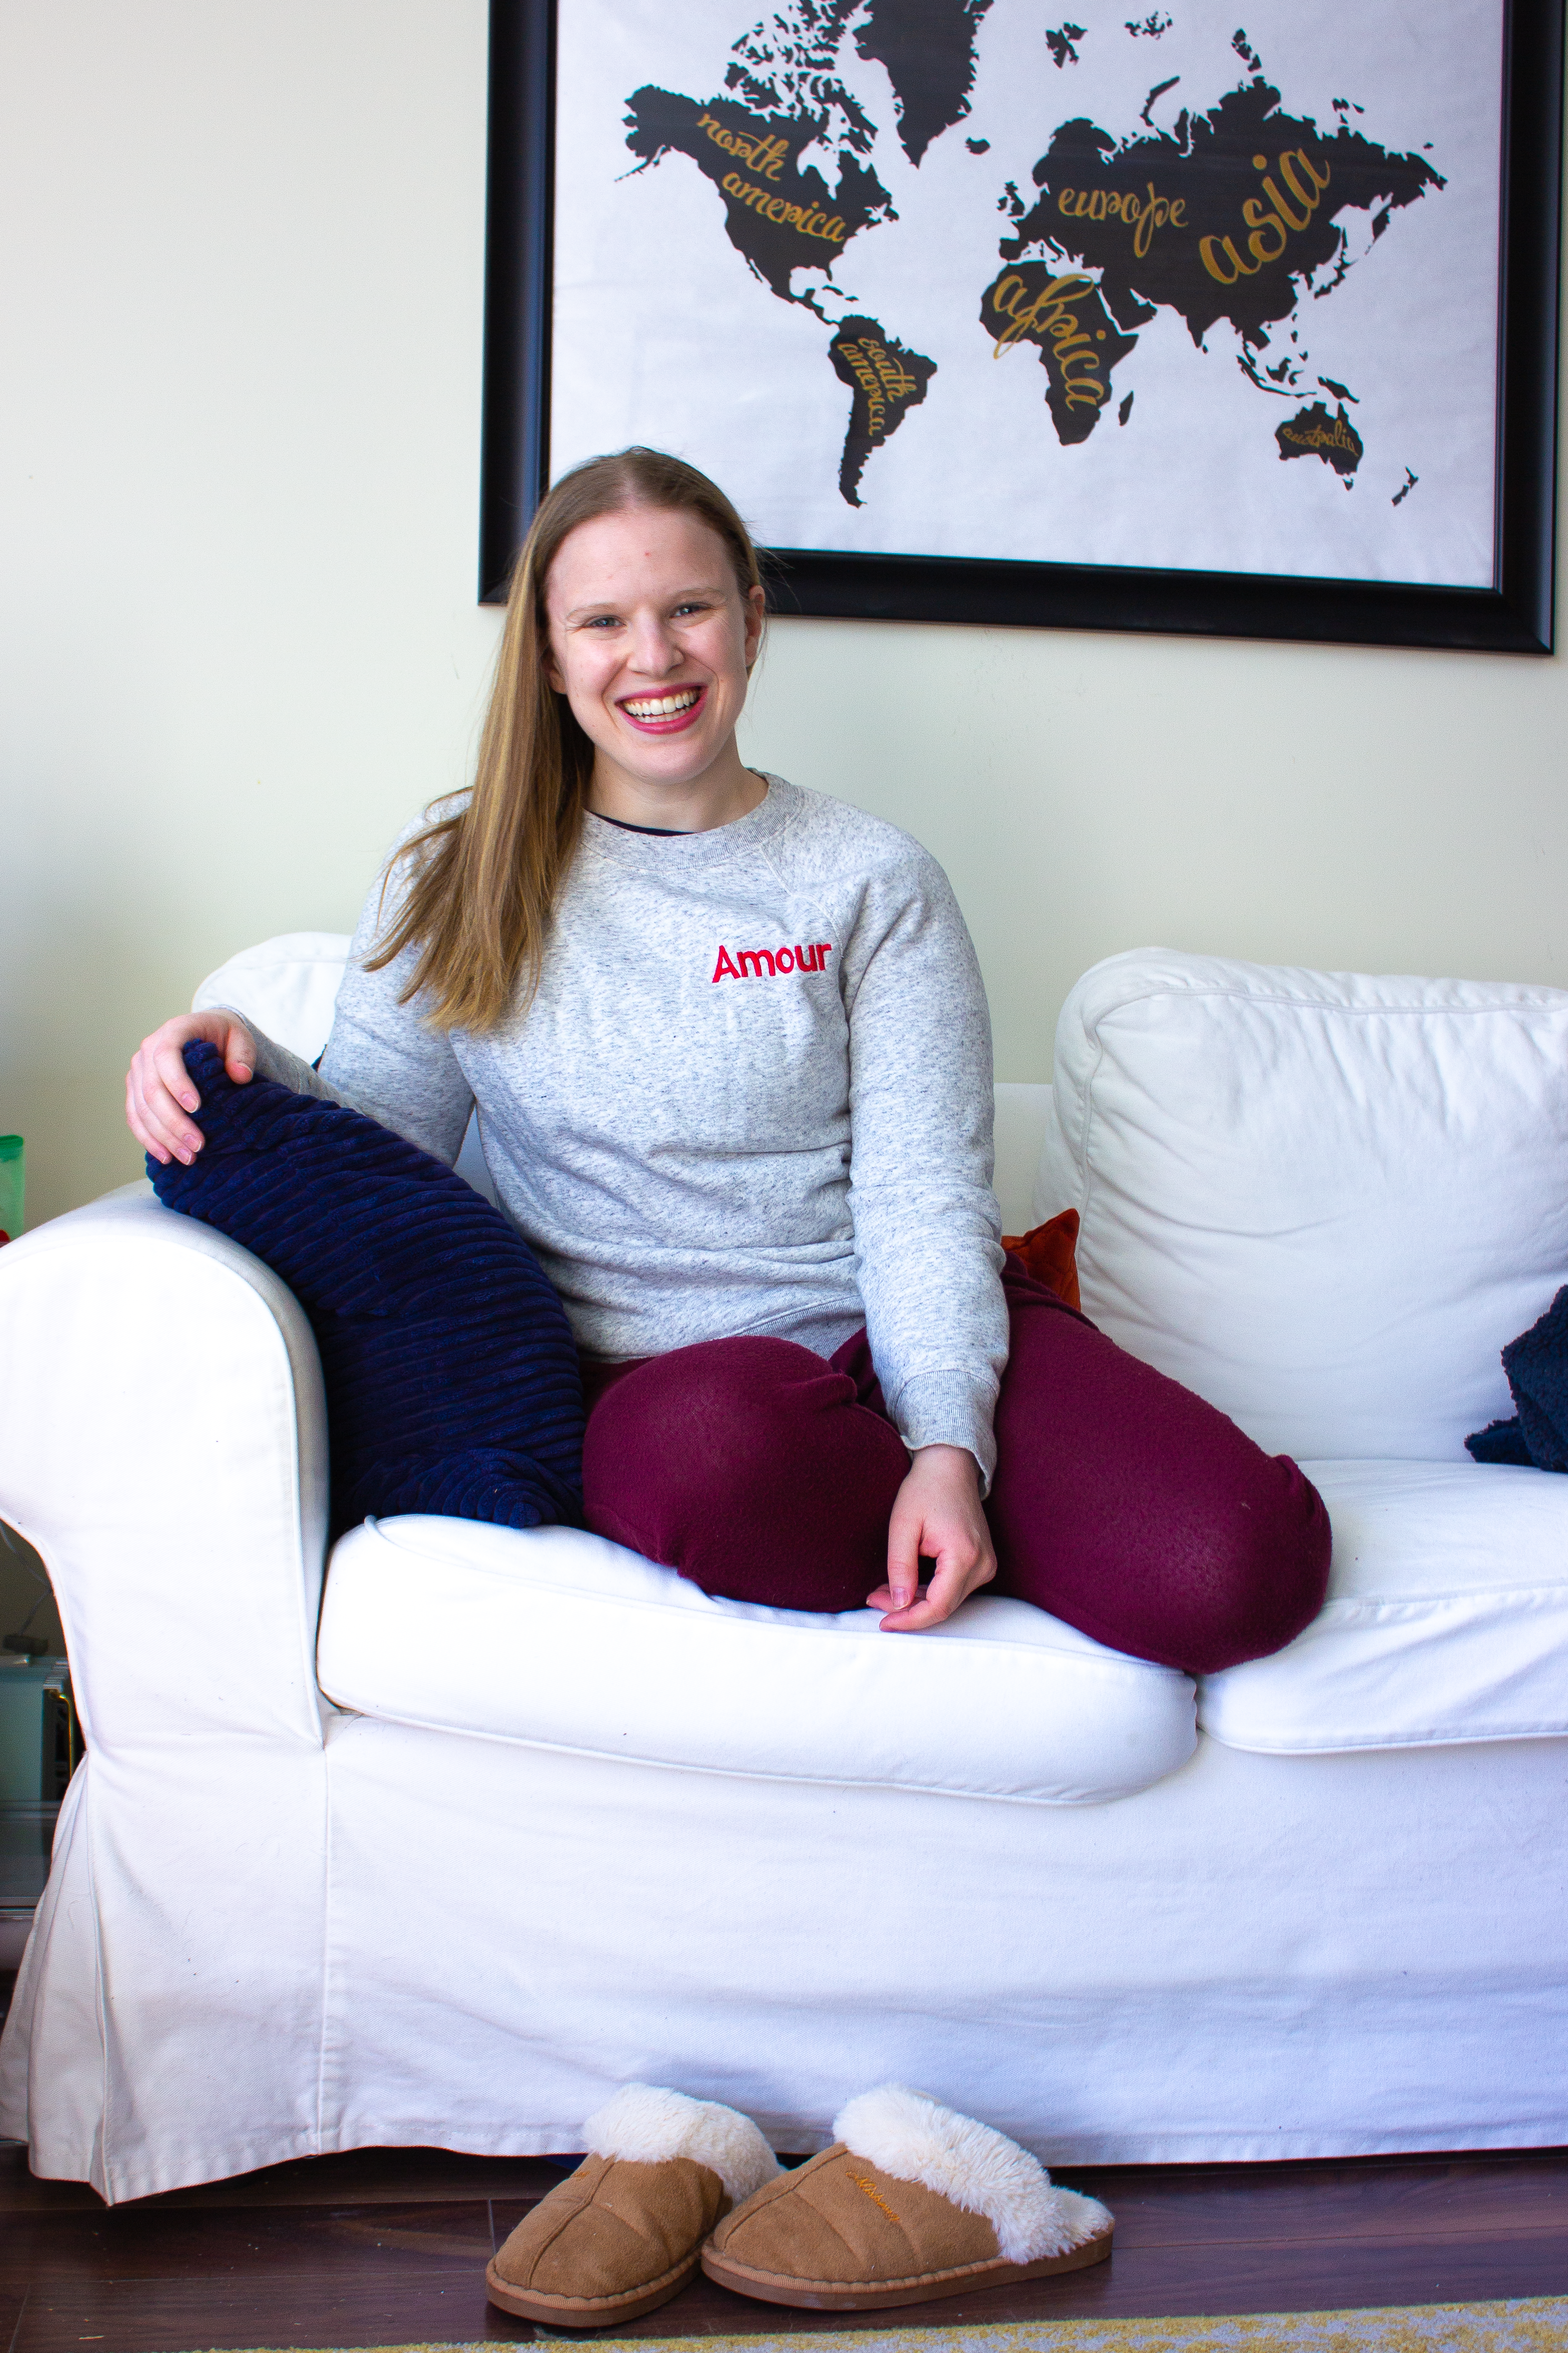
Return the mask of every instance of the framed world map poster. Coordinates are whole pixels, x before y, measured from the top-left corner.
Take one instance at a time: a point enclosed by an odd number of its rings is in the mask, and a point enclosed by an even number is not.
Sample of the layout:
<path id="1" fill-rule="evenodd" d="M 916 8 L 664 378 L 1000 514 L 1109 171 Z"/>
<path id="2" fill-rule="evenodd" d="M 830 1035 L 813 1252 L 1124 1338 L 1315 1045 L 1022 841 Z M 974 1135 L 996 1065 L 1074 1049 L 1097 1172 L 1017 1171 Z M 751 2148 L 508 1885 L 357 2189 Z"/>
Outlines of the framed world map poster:
<path id="1" fill-rule="evenodd" d="M 774 558 L 773 603 L 785 612 L 1551 649 L 1563 0 L 493 0 L 482 593 L 496 597 L 545 482 L 586 456 L 639 442 L 681 453 L 722 484 Z"/>

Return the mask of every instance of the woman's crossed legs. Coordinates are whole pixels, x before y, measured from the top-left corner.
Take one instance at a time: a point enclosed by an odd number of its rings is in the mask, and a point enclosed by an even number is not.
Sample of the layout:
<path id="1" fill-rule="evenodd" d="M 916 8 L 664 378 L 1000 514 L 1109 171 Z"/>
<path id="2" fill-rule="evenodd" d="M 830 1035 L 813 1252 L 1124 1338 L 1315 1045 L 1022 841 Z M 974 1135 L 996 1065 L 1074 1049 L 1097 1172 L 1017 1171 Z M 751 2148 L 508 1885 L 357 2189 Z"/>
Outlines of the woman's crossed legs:
<path id="1" fill-rule="evenodd" d="M 1328 1517 L 1318 1493 L 1289 1457 L 1268 1457 L 1215 1408 L 1117 1346 L 1009 1260 L 1005 1275 L 1012 1344 L 995 1417 L 999 1464 L 986 1508 L 999 1565 L 992 1592 L 1026 1599 L 1110 1647 L 1193 1672 L 1210 1672 L 1280 1648 L 1317 1615 L 1326 1588 L 1331 1541 Z M 888 1521 L 910 1458 L 883 1409 L 863 1332 L 826 1361 L 792 1342 L 745 1337 L 702 1344 L 590 1377 L 584 1482 L 589 1526 L 728 1598 L 820 1612 L 858 1609 L 886 1576 Z"/>

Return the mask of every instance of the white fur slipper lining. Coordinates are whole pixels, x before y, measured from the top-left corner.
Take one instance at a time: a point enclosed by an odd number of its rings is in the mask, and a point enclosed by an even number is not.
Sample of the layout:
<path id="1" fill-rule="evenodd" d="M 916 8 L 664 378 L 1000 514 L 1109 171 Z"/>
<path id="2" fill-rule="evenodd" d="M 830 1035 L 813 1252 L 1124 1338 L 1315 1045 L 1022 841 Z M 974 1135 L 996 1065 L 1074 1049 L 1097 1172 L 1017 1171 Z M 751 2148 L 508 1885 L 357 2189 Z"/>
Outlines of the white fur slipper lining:
<path id="1" fill-rule="evenodd" d="M 738 2206 L 781 2171 L 776 2158 L 754 2122 L 722 2104 L 699 2101 L 674 2090 L 633 2084 L 623 2086 L 585 2121 L 584 2149 L 593 2155 L 652 2164 L 680 2156 L 707 2166 L 719 2176 L 732 2206 Z"/>
<path id="2" fill-rule="evenodd" d="M 852 2151 L 896 2179 L 914 2181 L 993 2223 L 1001 2257 L 1009 2262 L 1028 2263 L 1065 2253 L 1087 2241 L 1111 2218 L 1100 2201 L 1056 2186 L 1037 2158 L 997 2131 L 906 2087 L 890 2083 L 852 2098 L 834 2121 L 834 2136 Z"/>

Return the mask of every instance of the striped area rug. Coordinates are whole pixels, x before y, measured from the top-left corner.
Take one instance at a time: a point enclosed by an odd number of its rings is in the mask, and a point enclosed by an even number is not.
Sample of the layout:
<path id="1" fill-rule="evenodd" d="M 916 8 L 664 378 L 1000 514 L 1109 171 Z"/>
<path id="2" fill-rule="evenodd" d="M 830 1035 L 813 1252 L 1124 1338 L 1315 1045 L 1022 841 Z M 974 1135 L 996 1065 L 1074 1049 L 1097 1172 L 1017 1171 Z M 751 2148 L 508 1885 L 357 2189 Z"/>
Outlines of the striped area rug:
<path id="1" fill-rule="evenodd" d="M 847 2353 L 1568 2353 L 1568 2296 L 1345 2311 L 1184 2318 L 1084 2319 L 973 2326 L 951 2330 L 930 2327 L 630 2338 L 584 2338 L 602 2353 L 826 2353 L 829 2344 Z M 493 2341 L 455 2345 L 411 2345 L 353 2349 L 353 2353 L 497 2353 Z M 312 2348 L 312 2353 L 345 2353 L 345 2348 Z M 249 2353 L 277 2353 L 277 2348 L 257 2348 Z"/>

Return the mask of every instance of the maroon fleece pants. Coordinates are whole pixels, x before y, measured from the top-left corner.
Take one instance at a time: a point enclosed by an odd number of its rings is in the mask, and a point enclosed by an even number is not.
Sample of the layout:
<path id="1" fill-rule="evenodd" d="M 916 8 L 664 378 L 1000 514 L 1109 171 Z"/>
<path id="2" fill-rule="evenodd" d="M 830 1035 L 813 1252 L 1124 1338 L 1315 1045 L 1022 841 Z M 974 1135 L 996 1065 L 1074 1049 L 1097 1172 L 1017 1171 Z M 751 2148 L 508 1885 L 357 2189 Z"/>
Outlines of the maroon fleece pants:
<path id="1" fill-rule="evenodd" d="M 1274 1651 L 1299 1633 L 1322 1606 L 1331 1543 L 1328 1517 L 1318 1493 L 1289 1457 L 1268 1457 L 1216 1409 L 1116 1345 L 1008 1259 L 1004 1277 L 1012 1336 L 994 1421 L 999 1461 L 986 1510 L 999 1566 L 991 1592 L 1026 1599 L 1114 1649 L 1199 1674 Z M 827 1361 L 793 1342 L 751 1336 L 706 1343 L 630 1364 L 584 1364 L 589 1414 L 584 1461 L 587 1523 L 593 1530 L 679 1571 L 712 1595 L 812 1611 L 857 1609 L 885 1577 L 889 1517 L 910 1458 L 885 1411 L 863 1331 Z"/>

